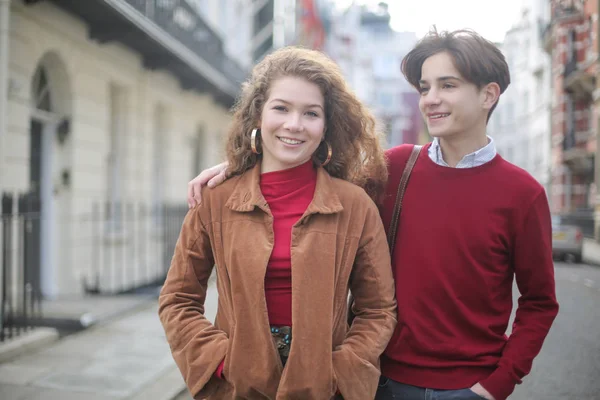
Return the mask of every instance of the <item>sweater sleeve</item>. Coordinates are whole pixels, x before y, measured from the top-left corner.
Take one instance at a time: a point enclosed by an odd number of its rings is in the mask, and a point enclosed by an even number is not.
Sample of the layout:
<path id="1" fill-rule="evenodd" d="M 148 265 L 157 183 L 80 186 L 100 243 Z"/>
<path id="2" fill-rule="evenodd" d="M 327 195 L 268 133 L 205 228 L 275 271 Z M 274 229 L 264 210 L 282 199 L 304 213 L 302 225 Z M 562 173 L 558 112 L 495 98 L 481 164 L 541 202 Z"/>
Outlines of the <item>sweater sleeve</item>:
<path id="1" fill-rule="evenodd" d="M 339 391 L 345 400 L 361 400 L 375 397 L 380 374 L 379 359 L 392 335 L 396 325 L 396 307 L 394 283 L 390 263 L 389 251 L 382 223 L 377 211 L 375 204 L 371 203 L 365 222 L 353 268 L 350 288 L 354 298 L 353 310 L 355 317 L 344 341 L 333 350 L 333 365 Z"/>
<path id="2" fill-rule="evenodd" d="M 505 400 L 513 391 L 516 384 L 520 384 L 522 378 L 530 372 L 533 360 L 540 351 L 546 336 L 558 312 L 558 306 L 555 291 L 554 266 L 552 256 L 551 220 L 547 199 L 543 188 L 529 208 L 521 225 L 515 236 L 513 259 L 513 264 L 517 286 L 521 295 L 518 300 L 518 306 L 512 332 L 508 340 L 496 370 L 487 378 L 479 383 L 492 394 L 496 400 Z"/>
<path id="3" fill-rule="evenodd" d="M 214 375 L 226 354 L 229 340 L 226 333 L 216 328 L 204 315 L 208 280 L 213 268 L 214 260 L 208 233 L 201 219 L 200 211 L 204 204 L 189 211 L 185 218 L 167 277 L 159 297 L 159 315 L 174 359 L 190 391 L 194 398 L 208 396 L 222 381 Z"/>

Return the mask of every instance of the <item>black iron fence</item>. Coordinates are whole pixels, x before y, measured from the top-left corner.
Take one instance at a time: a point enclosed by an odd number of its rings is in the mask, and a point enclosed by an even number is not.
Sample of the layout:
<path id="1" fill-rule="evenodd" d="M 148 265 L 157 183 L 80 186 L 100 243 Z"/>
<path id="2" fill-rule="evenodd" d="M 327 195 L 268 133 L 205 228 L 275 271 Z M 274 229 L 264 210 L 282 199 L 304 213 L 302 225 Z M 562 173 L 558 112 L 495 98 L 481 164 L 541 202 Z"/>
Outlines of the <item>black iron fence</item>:
<path id="1" fill-rule="evenodd" d="M 2 262 L 0 280 L 0 343 L 34 329 L 34 324 L 43 322 L 41 273 L 47 261 L 42 254 L 43 245 L 59 247 L 51 253 L 60 255 L 55 258 L 57 274 L 72 282 L 74 277 L 80 277 L 82 292 L 108 295 L 131 292 L 144 288 L 157 286 L 163 283 L 167 273 L 184 217 L 187 212 L 187 206 L 168 206 L 161 204 L 150 206 L 144 203 L 128 202 L 107 202 L 93 204 L 90 212 L 82 214 L 74 213 L 57 218 L 51 238 L 43 237 L 43 220 L 39 198 L 33 195 L 3 194 L 0 217 L 0 256 Z"/>
<path id="2" fill-rule="evenodd" d="M 41 222 L 38 198 L 30 194 L 24 195 L 13 195 L 3 194 L 0 215 L 1 248 L 0 255 L 2 263 L 0 281 L 0 343 L 33 329 L 33 322 L 41 316 L 41 302 L 40 279 L 38 266 L 40 261 L 40 230 Z"/>
<path id="3" fill-rule="evenodd" d="M 187 212 L 187 206 L 171 206 L 159 205 L 151 206 L 141 203 L 128 202 L 94 203 L 91 214 L 80 220 L 89 232 L 87 245 L 83 244 L 83 253 L 78 259 L 85 259 L 88 253 L 90 262 L 87 269 L 82 272 L 82 283 L 86 292 L 91 293 L 111 294 L 129 292 L 145 287 L 161 284 L 165 279 L 184 217 Z"/>

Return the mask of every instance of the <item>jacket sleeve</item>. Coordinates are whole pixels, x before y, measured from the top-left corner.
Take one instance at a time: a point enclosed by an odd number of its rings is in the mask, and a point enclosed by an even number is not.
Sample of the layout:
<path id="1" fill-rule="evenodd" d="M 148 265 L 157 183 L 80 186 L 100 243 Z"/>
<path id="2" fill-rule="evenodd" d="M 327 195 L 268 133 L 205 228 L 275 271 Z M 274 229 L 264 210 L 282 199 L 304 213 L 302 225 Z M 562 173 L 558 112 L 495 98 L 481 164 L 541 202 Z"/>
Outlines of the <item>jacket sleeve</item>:
<path id="1" fill-rule="evenodd" d="M 228 337 L 226 333 L 216 328 L 204 315 L 208 280 L 213 268 L 214 262 L 209 236 L 206 228 L 201 219 L 201 211 L 203 204 L 189 211 L 185 218 L 167 277 L 159 297 L 159 315 L 174 359 L 192 395 L 196 398 L 203 397 L 213 392 L 221 382 L 214 374 L 225 357 L 228 346 Z"/>
<path id="2" fill-rule="evenodd" d="M 333 351 L 333 365 L 339 390 L 346 400 L 362 400 L 375 397 L 380 374 L 379 365 L 379 358 L 385 349 L 394 331 L 397 321 L 395 292 L 389 251 L 383 225 L 376 206 L 369 200 L 369 208 L 366 218 L 351 276 L 350 289 L 354 297 L 353 310 L 355 317 L 344 341 Z"/>
<path id="3" fill-rule="evenodd" d="M 519 300 L 512 332 L 505 346 L 496 370 L 487 378 L 479 383 L 492 394 L 496 400 L 504 400 L 513 392 L 515 385 L 521 383 L 521 379 L 530 372 L 533 360 L 538 354 L 556 316 L 559 308 L 556 298 L 552 247 L 550 213 L 545 193 L 543 189 L 531 205 L 514 240 L 513 262 L 517 286 L 521 295 Z"/>

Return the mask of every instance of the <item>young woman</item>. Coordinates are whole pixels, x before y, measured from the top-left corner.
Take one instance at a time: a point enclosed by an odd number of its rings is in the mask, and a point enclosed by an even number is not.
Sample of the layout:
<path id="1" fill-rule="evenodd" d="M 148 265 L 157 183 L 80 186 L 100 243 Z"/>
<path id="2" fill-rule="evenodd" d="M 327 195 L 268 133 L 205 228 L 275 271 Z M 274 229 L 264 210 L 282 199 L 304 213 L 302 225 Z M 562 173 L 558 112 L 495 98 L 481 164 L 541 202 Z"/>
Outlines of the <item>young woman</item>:
<path id="1" fill-rule="evenodd" d="M 387 170 L 372 116 L 349 90 L 337 65 L 321 53 L 299 48 L 286 48 L 273 52 L 255 67 L 236 107 L 226 147 L 231 178 L 215 189 L 204 191 L 202 204 L 192 209 L 185 218 L 170 270 L 159 299 L 159 314 L 175 360 L 194 398 L 227 399 L 331 399 L 337 396 L 349 400 L 374 399 L 380 374 L 378 361 L 396 325 L 396 307 L 392 273 L 384 228 L 373 200 L 383 193 Z M 213 265 L 217 272 L 218 310 L 214 325 L 204 317 L 204 301 Z M 353 293 L 355 318 L 351 328 L 346 322 L 348 290 Z"/>

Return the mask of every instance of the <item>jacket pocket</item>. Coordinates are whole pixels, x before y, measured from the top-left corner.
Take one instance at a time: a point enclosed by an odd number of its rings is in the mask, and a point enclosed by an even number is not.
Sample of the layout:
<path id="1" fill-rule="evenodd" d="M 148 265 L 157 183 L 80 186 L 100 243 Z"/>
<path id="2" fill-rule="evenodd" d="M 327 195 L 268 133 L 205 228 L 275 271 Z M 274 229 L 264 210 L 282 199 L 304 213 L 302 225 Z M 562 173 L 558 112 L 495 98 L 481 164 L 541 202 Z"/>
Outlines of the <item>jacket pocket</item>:
<path id="1" fill-rule="evenodd" d="M 338 388 L 338 382 L 336 373 L 332 362 L 331 372 L 332 370 L 332 386 L 331 397 L 335 398 L 336 394 L 337 396 Z"/>

